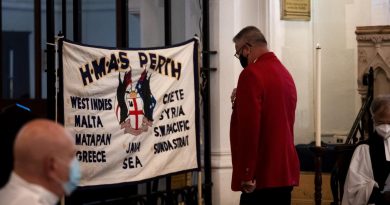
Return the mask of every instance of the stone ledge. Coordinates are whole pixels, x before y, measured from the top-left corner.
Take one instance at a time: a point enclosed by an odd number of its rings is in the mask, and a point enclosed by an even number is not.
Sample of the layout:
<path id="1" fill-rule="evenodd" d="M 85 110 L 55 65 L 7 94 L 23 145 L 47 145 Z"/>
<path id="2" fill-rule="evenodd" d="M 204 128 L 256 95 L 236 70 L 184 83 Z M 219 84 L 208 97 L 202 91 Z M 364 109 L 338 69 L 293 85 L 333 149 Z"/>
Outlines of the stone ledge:
<path id="1" fill-rule="evenodd" d="M 390 34 L 390 26 L 386 25 L 382 25 L 384 26 L 360 26 L 356 27 L 356 31 L 354 32 L 358 35 L 373 34 Z"/>

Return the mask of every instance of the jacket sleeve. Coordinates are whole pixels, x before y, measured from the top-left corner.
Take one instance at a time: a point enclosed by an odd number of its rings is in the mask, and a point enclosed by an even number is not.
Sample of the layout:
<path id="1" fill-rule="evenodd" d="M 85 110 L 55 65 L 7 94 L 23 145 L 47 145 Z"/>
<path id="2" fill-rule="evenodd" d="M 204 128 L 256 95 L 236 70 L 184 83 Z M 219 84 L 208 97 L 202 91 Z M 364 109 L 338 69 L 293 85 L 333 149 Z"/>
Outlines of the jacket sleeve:
<path id="1" fill-rule="evenodd" d="M 238 167 L 240 175 L 241 181 L 246 181 L 253 180 L 256 172 L 256 163 L 258 159 L 258 147 L 260 135 L 260 128 L 262 105 L 262 95 L 263 89 L 258 79 L 256 79 L 255 75 L 248 70 L 244 70 L 241 74 L 239 78 L 236 95 L 237 103 L 234 111 L 237 113 L 237 131 L 239 134 L 239 138 L 237 145 L 232 146 L 239 146 L 237 150 L 241 150 L 238 154 L 238 158 L 241 162 L 242 167 Z"/>
<path id="2" fill-rule="evenodd" d="M 372 172 L 371 161 L 369 151 L 369 146 L 364 144 L 358 146 L 355 150 L 353 155 L 345 182 L 344 188 L 344 192 L 342 200 L 342 205 L 366 205 L 368 202 L 374 187 L 378 187 L 378 184 L 374 181 L 373 170 Z"/>

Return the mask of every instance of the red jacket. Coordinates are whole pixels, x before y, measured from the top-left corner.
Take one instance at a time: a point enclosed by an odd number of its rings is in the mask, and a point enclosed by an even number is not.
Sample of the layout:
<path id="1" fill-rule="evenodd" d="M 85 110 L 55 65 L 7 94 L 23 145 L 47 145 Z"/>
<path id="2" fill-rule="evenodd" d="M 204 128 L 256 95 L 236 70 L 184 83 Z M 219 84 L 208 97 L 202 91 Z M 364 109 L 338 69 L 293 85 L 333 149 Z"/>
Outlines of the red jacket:
<path id="1" fill-rule="evenodd" d="M 264 54 L 258 58 L 256 62 L 248 65 L 241 73 L 239 77 L 236 93 L 236 97 L 231 118 L 230 135 L 233 168 L 232 185 L 232 191 L 240 191 L 241 181 L 248 181 L 256 178 L 257 189 L 266 188 L 288 186 L 297 186 L 299 182 L 299 174 L 300 170 L 299 161 L 294 144 L 294 125 L 297 96 L 295 85 L 291 75 L 273 53 L 269 52 Z"/>

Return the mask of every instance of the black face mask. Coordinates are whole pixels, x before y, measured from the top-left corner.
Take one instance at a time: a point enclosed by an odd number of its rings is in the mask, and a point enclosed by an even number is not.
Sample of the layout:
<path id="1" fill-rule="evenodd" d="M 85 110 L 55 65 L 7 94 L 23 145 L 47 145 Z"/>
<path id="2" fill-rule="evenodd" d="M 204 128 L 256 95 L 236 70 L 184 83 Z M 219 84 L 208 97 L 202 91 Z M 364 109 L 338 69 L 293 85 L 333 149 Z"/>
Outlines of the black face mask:
<path id="1" fill-rule="evenodd" d="M 241 54 L 239 55 L 239 59 L 241 66 L 245 69 L 248 65 L 248 58 L 244 56 Z"/>

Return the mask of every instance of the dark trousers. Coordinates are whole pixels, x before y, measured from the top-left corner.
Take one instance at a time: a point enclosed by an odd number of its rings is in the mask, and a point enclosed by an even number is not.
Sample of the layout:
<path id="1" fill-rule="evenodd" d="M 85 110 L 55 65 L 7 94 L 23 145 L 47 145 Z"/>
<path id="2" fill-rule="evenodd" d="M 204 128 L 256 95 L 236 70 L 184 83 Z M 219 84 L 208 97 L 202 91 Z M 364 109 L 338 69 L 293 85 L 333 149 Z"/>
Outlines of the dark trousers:
<path id="1" fill-rule="evenodd" d="M 278 188 L 256 189 L 254 192 L 250 193 L 242 193 L 241 196 L 240 201 L 240 205 L 290 205 L 291 203 L 291 194 L 293 187 L 278 187 Z"/>

